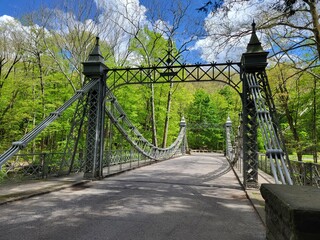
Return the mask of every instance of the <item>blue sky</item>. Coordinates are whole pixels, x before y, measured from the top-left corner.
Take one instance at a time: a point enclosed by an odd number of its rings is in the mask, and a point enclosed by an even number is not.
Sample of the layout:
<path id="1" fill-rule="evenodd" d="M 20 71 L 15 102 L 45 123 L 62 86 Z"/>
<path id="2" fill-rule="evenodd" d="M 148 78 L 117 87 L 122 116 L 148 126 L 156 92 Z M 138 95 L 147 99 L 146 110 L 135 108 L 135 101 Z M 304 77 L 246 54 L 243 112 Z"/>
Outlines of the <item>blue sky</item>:
<path id="1" fill-rule="evenodd" d="M 51 0 L 0 0 L 0 15 L 9 15 L 15 17 L 19 17 L 25 13 L 33 10 L 36 9 L 41 6 L 50 6 L 54 5 L 59 1 Z M 201 15 L 205 17 L 204 13 L 199 13 L 195 10 L 203 5 L 208 1 L 204 0 L 191 0 L 192 7 L 190 9 L 189 13 L 193 13 L 197 15 Z M 148 0 L 140 0 L 141 4 L 147 6 L 148 4 Z"/>
<path id="2" fill-rule="evenodd" d="M 8 15 L 13 17 L 18 18 L 25 13 L 28 12 L 32 11 L 34 9 L 38 8 L 41 4 L 46 2 L 48 3 L 51 1 L 35 0 L 0 0 L 0 16 L 3 15 Z"/>
<path id="3" fill-rule="evenodd" d="M 4 0 L 0 0 L 0 16 L 4 15 L 8 15 L 18 19 L 20 19 L 24 14 L 29 13 L 41 7 L 51 7 L 56 6 L 64 0 Z M 203 21 L 206 16 L 206 14 L 202 12 L 198 12 L 196 9 L 202 6 L 208 1 L 206 0 L 190 0 L 191 5 L 190 6 L 187 13 L 188 16 L 182 24 L 181 26 L 188 26 L 191 24 L 195 24 L 196 20 L 200 22 Z M 199 62 L 201 61 L 198 51 L 189 51 L 184 54 L 184 58 L 190 63 Z M 172 18 L 172 14 L 164 9 L 161 13 L 167 13 L 165 15 L 166 19 L 164 20 L 171 22 Z M 140 0 L 140 3 L 146 7 L 147 9 L 153 6 L 150 6 L 150 1 L 146 0 Z M 163 8 L 169 5 L 172 1 L 162 1 L 158 1 L 162 4 L 158 5 Z M 179 46 L 179 39 L 182 43 L 183 39 L 176 38 L 176 41 Z M 151 14 L 152 10 L 147 10 L 147 16 L 150 17 L 148 14 Z M 192 29 L 193 27 L 188 28 Z"/>

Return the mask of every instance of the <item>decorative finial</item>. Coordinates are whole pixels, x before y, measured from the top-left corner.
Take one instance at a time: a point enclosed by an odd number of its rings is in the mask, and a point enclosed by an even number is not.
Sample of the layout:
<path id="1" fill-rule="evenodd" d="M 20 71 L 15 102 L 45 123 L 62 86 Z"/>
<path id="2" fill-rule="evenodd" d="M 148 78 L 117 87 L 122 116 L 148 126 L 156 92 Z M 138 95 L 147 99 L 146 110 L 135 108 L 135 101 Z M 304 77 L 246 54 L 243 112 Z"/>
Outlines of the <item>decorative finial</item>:
<path id="1" fill-rule="evenodd" d="M 171 50 L 172 50 L 172 45 L 173 45 L 171 37 L 169 37 L 168 40 L 168 49 Z"/>
<path id="2" fill-rule="evenodd" d="M 184 116 L 182 116 L 180 123 L 180 127 L 185 127 L 186 126 L 186 122 Z"/>
<path id="3" fill-rule="evenodd" d="M 89 56 L 88 61 L 95 62 L 104 62 L 104 60 L 100 50 L 99 42 L 99 38 L 100 37 L 96 36 L 96 41 L 94 47 Z"/>
<path id="4" fill-rule="evenodd" d="M 255 33 L 256 33 L 256 24 L 254 20 L 253 19 L 252 26 L 252 32 Z"/>
<path id="5" fill-rule="evenodd" d="M 263 52 L 263 49 L 259 40 L 256 34 L 256 24 L 253 20 L 252 27 L 252 31 L 250 40 L 248 45 L 247 46 L 247 53 L 259 52 Z"/>
<path id="6" fill-rule="evenodd" d="M 225 127 L 231 127 L 232 126 L 232 122 L 228 114 L 227 120 L 225 125 L 227 126 Z"/>
<path id="7" fill-rule="evenodd" d="M 91 77 L 95 76 L 96 77 L 100 77 L 107 68 L 104 63 L 105 60 L 104 59 L 101 53 L 99 45 L 99 38 L 97 35 L 96 40 L 94 47 L 89 55 L 89 56 L 86 62 L 83 62 L 83 71 L 84 75 Z"/>
<path id="8" fill-rule="evenodd" d="M 172 62 L 171 55 L 172 57 L 172 45 L 173 45 L 171 37 L 169 37 L 167 42 L 168 44 L 168 49 L 167 51 L 168 57 L 166 61 L 168 65 Z"/>
<path id="9" fill-rule="evenodd" d="M 254 21 L 252 23 L 252 31 L 250 40 L 247 46 L 247 52 L 243 53 L 241 61 L 244 71 L 248 73 L 264 71 L 266 66 L 267 66 L 267 58 L 268 52 L 264 51 L 262 47 L 261 43 L 258 38 L 256 32 L 256 25 Z"/>

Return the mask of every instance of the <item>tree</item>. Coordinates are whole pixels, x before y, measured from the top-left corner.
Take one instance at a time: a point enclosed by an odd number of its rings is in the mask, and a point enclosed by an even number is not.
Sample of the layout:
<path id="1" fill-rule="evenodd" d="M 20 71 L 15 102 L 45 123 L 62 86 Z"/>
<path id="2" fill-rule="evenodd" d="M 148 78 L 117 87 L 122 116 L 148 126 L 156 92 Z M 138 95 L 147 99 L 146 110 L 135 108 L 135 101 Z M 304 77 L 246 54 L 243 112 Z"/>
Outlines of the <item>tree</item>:
<path id="1" fill-rule="evenodd" d="M 20 24 L 12 18 L 8 17 L 9 18 L 0 22 L 0 98 L 1 102 L 0 113 L 0 124 L 5 116 L 9 110 L 14 104 L 17 98 L 17 96 L 20 90 L 18 88 L 12 89 L 10 94 L 3 95 L 3 89 L 8 82 L 9 78 L 13 74 L 14 68 L 19 62 L 21 60 L 23 53 L 23 37 L 18 29 Z M 10 96 L 10 99 L 6 102 L 3 98 Z"/>
<path id="2" fill-rule="evenodd" d="M 97 24 L 98 14 L 94 9 L 94 1 L 76 0 L 70 1 L 62 1 L 61 5 L 57 8 L 43 9 L 38 12 L 38 20 L 41 24 L 49 33 L 50 37 L 45 39 L 45 44 L 51 57 L 55 62 L 58 70 L 63 73 L 74 91 L 82 87 L 85 82 L 84 76 L 82 73 L 82 62 L 86 61 L 87 58 L 94 45 L 96 36 L 98 35 L 98 28 Z"/>
<path id="3" fill-rule="evenodd" d="M 302 51 L 314 54 L 300 59 L 305 61 L 306 66 L 315 65 L 319 55 L 319 30 L 319 25 L 317 11 L 317 1 L 304 1 L 300 0 L 294 1 L 283 1 L 267 0 L 263 1 L 251 0 L 247 1 L 243 0 L 226 0 L 215 8 L 206 20 L 205 26 L 207 33 L 207 38 L 198 42 L 198 47 L 206 48 L 211 48 L 214 52 L 207 54 L 203 51 L 203 57 L 211 61 L 225 58 L 235 60 L 239 60 L 241 55 L 244 51 L 245 47 L 248 42 L 249 35 L 251 34 L 250 25 L 253 20 L 257 23 L 257 28 L 262 34 L 263 43 L 269 48 L 271 43 L 274 47 L 271 57 L 278 54 L 284 58 L 289 54 L 297 57 Z M 290 2 L 294 4 L 290 6 Z"/>
<path id="4" fill-rule="evenodd" d="M 251 33 L 249 26 L 253 19 L 257 24 L 258 31 L 265 50 L 269 51 L 269 66 L 272 70 L 270 81 L 275 83 L 274 88 L 277 94 L 278 111 L 286 118 L 282 123 L 287 126 L 291 133 L 285 136 L 292 139 L 293 147 L 298 156 L 298 160 L 302 160 L 302 155 L 308 148 L 313 141 L 314 157 L 316 152 L 317 120 L 316 114 L 317 98 L 315 92 L 307 91 L 302 82 L 312 89 L 316 89 L 319 78 L 318 71 L 320 51 L 319 19 L 318 15 L 319 1 L 299 0 L 282 1 L 266 0 L 262 1 L 250 0 L 228 0 L 219 2 L 214 6 L 210 4 L 204 7 L 211 12 L 206 21 L 205 26 L 208 34 L 206 39 L 198 42 L 198 47 L 213 49 L 213 54 L 203 51 L 203 57 L 211 61 L 226 59 L 239 60 L 248 42 L 248 38 Z M 314 119 L 313 124 L 305 125 L 304 122 Z M 310 109 L 312 105 L 313 113 L 302 108 Z M 313 137 L 309 136 L 309 132 L 313 132 Z M 274 71 L 279 72 L 275 76 Z"/>
<path id="5" fill-rule="evenodd" d="M 219 130 L 219 123 L 217 117 L 218 113 L 214 106 L 209 94 L 202 90 L 197 90 L 194 95 L 194 101 L 190 105 L 187 111 L 186 119 L 189 127 L 188 142 L 190 148 L 199 149 L 207 149 L 211 150 L 216 149 L 216 143 L 221 142 L 221 127 Z"/>

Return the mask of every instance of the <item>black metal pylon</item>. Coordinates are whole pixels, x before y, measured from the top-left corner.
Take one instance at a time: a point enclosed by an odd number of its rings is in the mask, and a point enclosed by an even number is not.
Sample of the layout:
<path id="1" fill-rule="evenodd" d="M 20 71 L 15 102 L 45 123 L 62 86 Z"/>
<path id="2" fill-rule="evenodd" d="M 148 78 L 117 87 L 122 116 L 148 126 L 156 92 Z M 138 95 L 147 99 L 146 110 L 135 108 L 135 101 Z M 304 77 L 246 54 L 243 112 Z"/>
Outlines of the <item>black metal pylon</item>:
<path id="1" fill-rule="evenodd" d="M 89 91 L 88 96 L 88 103 L 87 118 L 88 120 L 86 144 L 86 150 L 84 168 L 84 178 L 89 179 L 95 179 L 103 177 L 102 169 L 104 146 L 105 101 L 104 103 L 106 92 L 106 74 L 107 68 L 104 63 L 104 59 L 101 54 L 99 46 L 99 39 L 97 36 L 95 46 L 93 50 L 90 54 L 87 61 L 83 63 L 83 74 L 92 81 L 99 80 L 95 86 Z"/>
<path id="2" fill-rule="evenodd" d="M 247 76 L 262 73 L 264 72 L 267 65 L 267 57 L 268 53 L 262 49 L 261 44 L 256 35 L 255 26 L 255 22 L 252 25 L 252 33 L 250 41 L 247 47 L 247 51 L 242 55 L 241 64 L 241 78 L 243 85 L 242 93 L 243 113 L 242 112 L 243 121 L 243 184 L 245 188 L 250 187 L 258 187 L 258 154 L 257 131 L 257 113 L 253 97 L 250 91 Z"/>

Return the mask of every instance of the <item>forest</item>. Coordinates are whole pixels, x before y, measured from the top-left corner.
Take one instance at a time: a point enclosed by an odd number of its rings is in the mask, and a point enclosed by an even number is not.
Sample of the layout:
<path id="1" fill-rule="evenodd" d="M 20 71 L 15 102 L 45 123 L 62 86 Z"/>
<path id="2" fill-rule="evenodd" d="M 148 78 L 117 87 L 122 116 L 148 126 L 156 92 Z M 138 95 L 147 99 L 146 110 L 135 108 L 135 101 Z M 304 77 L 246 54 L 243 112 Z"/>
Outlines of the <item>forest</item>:
<path id="1" fill-rule="evenodd" d="M 99 7 L 90 1 L 65 1 L 63 10 L 55 8 L 42 8 L 37 11 L 29 13 L 18 19 L 8 16 L 0 16 L 0 152 L 4 151 L 60 106 L 88 81 L 82 73 L 83 64 L 94 46 L 96 35 L 100 36 L 100 47 L 107 68 L 117 68 L 133 66 L 152 66 L 165 57 L 169 47 L 180 56 L 180 63 L 185 61 L 183 53 L 188 51 L 195 36 L 199 39 L 198 48 L 207 40 L 207 46 L 202 48 L 202 59 L 208 62 L 219 60 L 223 57 L 222 52 L 245 52 L 252 21 L 238 22 L 238 28 L 232 25 L 231 14 L 247 6 L 248 2 L 255 6 L 261 4 L 255 20 L 265 50 L 270 52 L 267 73 L 276 107 L 281 128 L 289 154 L 296 155 L 298 160 L 302 160 L 303 155 L 312 155 L 312 161 L 317 162 L 320 135 L 318 107 L 320 103 L 318 95 L 320 39 L 320 28 L 317 11 L 318 5 L 317 1 L 296 1 L 292 6 L 286 1 L 281 5 L 275 1 L 223 1 L 214 5 L 204 5 L 211 13 L 204 23 L 205 32 L 199 28 L 189 29 L 189 37 L 184 36 L 186 27 L 182 22 L 187 19 L 186 8 L 192 8 L 198 14 L 195 6 L 175 0 L 168 6 L 172 17 L 167 23 L 158 8 L 154 7 L 147 17 L 153 20 L 146 21 L 141 12 L 144 8 L 126 0 L 120 1 L 116 9 L 101 1 Z M 185 116 L 188 128 L 188 144 L 191 149 L 224 150 L 224 123 L 229 115 L 233 123 L 233 131 L 236 135 L 239 122 L 239 114 L 242 108 L 240 96 L 226 84 L 214 82 L 205 83 L 177 83 L 138 85 L 125 85 L 116 89 L 114 93 L 131 120 L 146 138 L 158 146 L 164 147 L 173 142 L 179 131 L 180 118 Z M 50 152 L 63 152 L 76 106 L 72 106 L 55 122 L 44 130 L 25 151 L 29 153 Z M 261 142 L 259 151 L 264 151 Z M 240 42 L 244 42 L 244 47 L 240 48 Z M 228 46 L 228 42 L 238 42 Z M 272 11 L 267 3 L 273 6 Z"/>

